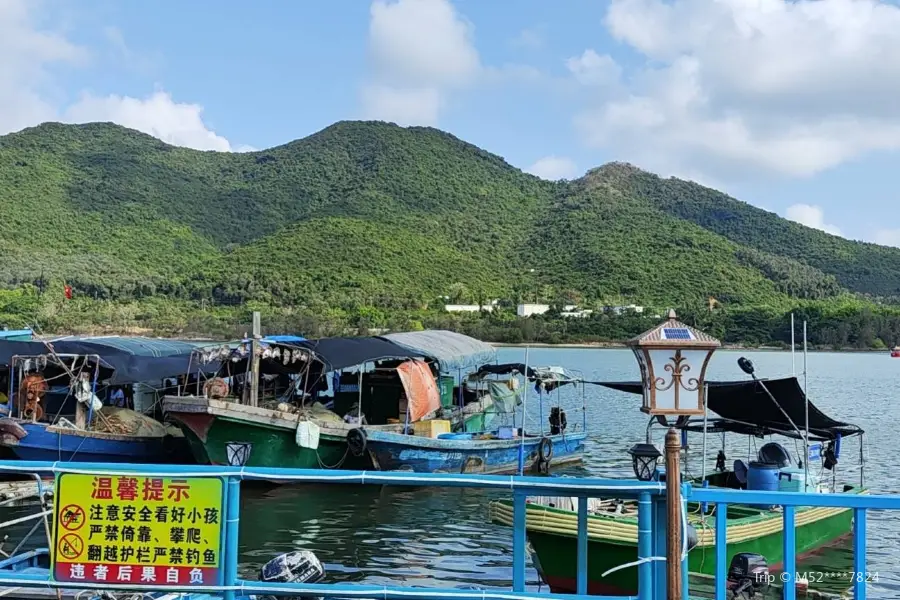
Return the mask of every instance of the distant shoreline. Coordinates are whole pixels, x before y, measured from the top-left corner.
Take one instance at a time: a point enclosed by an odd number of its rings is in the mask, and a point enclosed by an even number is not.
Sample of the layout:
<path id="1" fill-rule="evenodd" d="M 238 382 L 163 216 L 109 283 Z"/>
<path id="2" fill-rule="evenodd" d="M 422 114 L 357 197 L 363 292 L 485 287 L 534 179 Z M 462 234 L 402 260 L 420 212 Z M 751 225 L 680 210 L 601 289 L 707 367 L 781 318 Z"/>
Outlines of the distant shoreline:
<path id="1" fill-rule="evenodd" d="M 560 349 L 628 349 L 627 345 L 621 342 L 594 342 L 572 343 L 521 343 L 487 342 L 497 348 L 537 348 Z M 786 348 L 774 346 L 762 346 L 756 347 L 731 344 L 722 345 L 722 350 L 742 350 L 756 352 L 789 352 L 791 348 Z M 847 348 L 838 349 L 828 348 L 827 349 L 808 347 L 808 352 L 851 353 L 879 353 L 890 354 L 890 349 L 869 349 Z M 802 354 L 802 346 L 798 345 L 794 351 Z"/>

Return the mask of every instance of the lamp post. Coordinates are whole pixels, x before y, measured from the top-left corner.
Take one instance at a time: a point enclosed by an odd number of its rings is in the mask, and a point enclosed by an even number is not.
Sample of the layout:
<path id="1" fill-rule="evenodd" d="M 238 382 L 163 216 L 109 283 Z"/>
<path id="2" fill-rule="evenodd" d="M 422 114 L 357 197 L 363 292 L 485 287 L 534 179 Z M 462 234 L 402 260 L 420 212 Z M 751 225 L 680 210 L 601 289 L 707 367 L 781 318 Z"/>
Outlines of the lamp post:
<path id="1" fill-rule="evenodd" d="M 717 339 L 677 320 L 674 310 L 670 310 L 666 321 L 629 341 L 628 345 L 632 350 L 639 365 L 642 383 L 642 412 L 663 419 L 705 415 L 705 380 L 707 367 L 714 351 L 722 345 Z M 680 438 L 675 428 L 670 426 L 665 441 L 667 514 L 667 600 L 682 600 L 681 558 L 682 536 L 681 478 L 679 466 Z M 639 447 L 648 444 L 637 444 L 631 451 L 635 474 L 641 479 L 652 459 L 654 469 L 660 453 L 654 459 L 649 449 Z"/>

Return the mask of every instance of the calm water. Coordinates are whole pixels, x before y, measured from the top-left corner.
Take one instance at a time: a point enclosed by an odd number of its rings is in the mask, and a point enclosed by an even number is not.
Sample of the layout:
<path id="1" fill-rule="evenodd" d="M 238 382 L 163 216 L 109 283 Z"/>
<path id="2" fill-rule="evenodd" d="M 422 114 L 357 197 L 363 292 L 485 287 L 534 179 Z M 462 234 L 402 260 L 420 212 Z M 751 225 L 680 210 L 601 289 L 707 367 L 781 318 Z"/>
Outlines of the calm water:
<path id="1" fill-rule="evenodd" d="M 440 490 L 366 486 L 305 486 L 255 487 L 243 490 L 240 535 L 242 575 L 255 578 L 261 565 L 280 553 L 296 549 L 311 549 L 321 558 L 328 572 L 328 580 L 414 586 L 507 587 L 511 584 L 512 530 L 488 522 L 487 502 L 504 494 L 462 489 Z M 811 353 L 808 358 L 808 384 L 811 401 L 835 418 L 856 423 L 865 429 L 867 452 L 866 484 L 876 493 L 900 493 L 900 482 L 891 474 L 899 435 L 895 423 L 900 361 L 883 354 Z M 563 472 L 578 476 L 633 477 L 627 449 L 644 438 L 647 419 L 639 410 L 639 397 L 589 385 L 586 390 L 588 439 L 584 464 Z M 900 515 L 869 510 L 868 535 L 868 570 L 879 574 L 879 583 L 868 586 L 872 598 L 900 598 L 900 573 L 896 567 L 900 553 Z M 530 349 L 529 364 L 562 365 L 581 372 L 588 380 L 637 380 L 638 369 L 630 351 L 588 349 Z M 760 377 L 791 375 L 790 353 L 719 351 L 710 365 L 712 379 L 744 379 L 735 362 L 741 354 L 753 359 Z M 798 571 L 851 571 L 853 558 L 849 542 L 828 549 L 798 565 Z M 580 390 L 569 389 L 559 396 L 571 427 L 582 422 Z M 858 440 L 852 439 L 844 442 L 839 469 L 857 465 Z M 731 435 L 726 450 L 730 460 L 747 457 L 747 438 Z M 524 361 L 525 349 L 500 349 L 500 361 Z M 538 417 L 537 395 L 529 395 L 529 419 L 534 427 Z M 539 589 L 540 581 L 529 561 L 528 588 Z M 849 587 L 846 581 L 830 581 L 828 589 L 839 593 Z M 721 443 L 720 436 L 709 436 L 712 457 Z M 17 541 L 31 526 L 27 523 L 21 531 L 10 531 L 10 540 Z M 7 511 L 8 519 L 34 511 L 24 508 Z M 700 455 L 701 435 L 690 438 L 693 451 Z M 797 371 L 802 373 L 802 354 L 797 354 Z M 858 472 L 838 478 L 858 481 Z M 781 440 L 793 452 L 793 442 Z"/>
<path id="2" fill-rule="evenodd" d="M 488 522 L 487 501 L 503 495 L 476 490 L 449 490 L 384 487 L 285 486 L 274 488 L 245 490 L 241 518 L 242 574 L 253 577 L 264 562 L 279 553 L 300 548 L 312 550 L 323 560 L 331 580 L 401 585 L 510 586 L 512 565 L 511 530 Z M 856 423 L 865 429 L 867 450 L 866 483 L 875 493 L 900 493 L 898 479 L 891 475 L 898 432 L 892 425 L 900 373 L 900 360 L 892 360 L 885 354 L 810 353 L 807 362 L 809 395 L 814 403 L 835 418 Z M 588 441 L 584 465 L 564 471 L 577 476 L 632 477 L 628 447 L 643 440 L 647 419 L 639 410 L 639 398 L 596 386 L 586 387 Z M 868 586 L 872 598 L 900 598 L 900 573 L 896 567 L 900 553 L 900 514 L 870 511 L 868 530 L 868 570 L 879 574 L 879 583 Z M 560 365 L 581 371 L 585 378 L 596 380 L 637 380 L 637 366 L 629 351 L 585 349 L 530 349 L 529 364 Z M 735 362 L 741 354 L 753 359 L 760 377 L 791 375 L 791 353 L 719 351 L 710 365 L 712 379 L 744 379 Z M 848 541 L 800 563 L 799 571 L 852 571 L 852 552 Z M 567 410 L 570 426 L 581 423 L 581 391 L 566 390 L 559 399 Z M 839 469 L 857 465 L 858 441 L 853 439 L 844 442 Z M 747 456 L 747 438 L 730 436 L 726 448 L 730 460 Z M 500 361 L 523 361 L 524 349 L 500 349 Z M 536 394 L 529 396 L 529 419 L 535 424 L 538 417 Z M 540 580 L 529 562 L 528 583 L 531 589 L 540 588 Z M 829 590 L 839 592 L 848 588 L 845 581 L 830 581 Z M 712 457 L 722 442 L 719 436 L 709 436 Z M 699 457 L 701 435 L 690 440 Z M 802 372 L 802 354 L 796 354 L 797 373 Z M 844 478 L 858 481 L 858 473 L 844 473 Z M 793 441 L 784 444 L 792 452 Z"/>

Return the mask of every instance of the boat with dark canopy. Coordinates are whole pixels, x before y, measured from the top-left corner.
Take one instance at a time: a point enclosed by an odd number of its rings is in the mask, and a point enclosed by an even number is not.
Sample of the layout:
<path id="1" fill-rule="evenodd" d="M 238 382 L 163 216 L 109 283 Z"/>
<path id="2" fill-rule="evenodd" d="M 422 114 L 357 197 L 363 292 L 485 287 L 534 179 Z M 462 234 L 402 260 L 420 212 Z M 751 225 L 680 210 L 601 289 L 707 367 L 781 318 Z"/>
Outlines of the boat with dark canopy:
<path id="1" fill-rule="evenodd" d="M 810 450 L 805 460 L 802 454 L 794 457 L 782 444 L 772 441 L 728 464 L 724 434 L 746 435 L 753 439 L 774 436 L 803 440 L 807 399 L 796 377 L 770 380 L 708 382 L 708 406 L 710 418 L 681 419 L 675 426 L 686 436 L 687 432 L 721 434 L 723 445 L 717 452 L 715 468 L 707 474 L 705 450 L 700 477 L 692 482 L 699 486 L 809 492 L 865 493 L 863 430 L 857 426 L 831 418 L 809 401 Z M 637 506 L 612 499 L 592 499 L 589 503 L 589 594 L 634 594 L 637 589 L 637 566 L 632 566 L 637 560 Z M 531 498 L 527 508 L 528 537 L 538 572 L 554 592 L 573 593 L 576 588 L 577 504 L 574 498 Z M 777 571 L 782 564 L 782 516 L 780 507 L 733 505 L 728 509 L 727 556 L 729 561 L 742 552 L 765 557 L 770 569 Z M 852 510 L 839 508 L 797 508 L 795 534 L 800 558 L 851 533 Z M 688 502 L 688 520 L 696 537 L 688 556 L 690 572 L 702 578 L 715 574 L 715 517 L 712 510 Z M 665 477 L 664 469 L 655 466 L 662 453 L 650 442 L 657 417 L 649 421 L 647 442 L 631 448 L 636 473 L 659 481 Z M 859 484 L 838 482 L 838 467 L 843 439 L 859 437 Z M 492 521 L 512 526 L 511 502 L 501 501 L 491 504 Z M 642 394 L 642 383 L 593 382 L 604 387 L 633 394 Z"/>
<path id="2" fill-rule="evenodd" d="M 307 468 L 370 468 L 370 461 L 365 453 L 352 453 L 346 435 L 365 419 L 369 428 L 400 431 L 406 423 L 424 419 L 441 408 L 431 358 L 379 337 L 339 337 L 314 340 L 296 339 L 290 341 L 268 338 L 252 343 L 196 351 L 193 365 L 220 364 L 214 377 L 198 379 L 196 385 L 164 398 L 164 410 L 178 423 L 190 444 L 196 458 L 200 463 Z M 332 374 L 334 393 L 330 398 L 328 374 Z"/>
<path id="3" fill-rule="evenodd" d="M 704 366 L 692 379 L 684 376 L 686 357 L 676 342 L 667 341 L 664 348 L 655 350 L 658 365 L 647 365 L 638 356 L 642 382 L 592 382 L 597 385 L 643 397 L 645 404 L 652 391 L 670 393 L 674 387 L 706 398 L 699 417 L 679 416 L 674 422 L 658 415 L 649 418 L 645 443 L 635 444 L 629 451 L 634 472 L 638 479 L 664 481 L 666 471 L 657 465 L 662 454 L 653 440 L 654 425 L 682 430 L 682 474 L 701 472 L 692 482 L 695 486 L 790 492 L 868 493 L 864 487 L 864 431 L 858 426 L 829 417 L 811 402 L 796 378 L 759 379 L 751 362 L 743 357 L 737 362 L 751 380 L 713 382 L 704 380 L 705 365 L 713 353 L 697 355 Z M 635 595 L 638 588 L 637 505 L 610 498 L 588 500 L 588 593 L 608 595 Z M 540 497 L 528 499 L 526 523 L 536 569 L 554 592 L 569 593 L 576 592 L 577 520 L 577 499 Z M 727 509 L 727 561 L 748 560 L 777 572 L 783 561 L 783 523 L 781 507 L 731 504 Z M 853 512 L 848 508 L 804 507 L 796 509 L 794 534 L 800 558 L 851 533 Z M 715 535 L 715 508 L 688 501 L 684 512 L 688 527 L 688 560 L 692 581 L 713 576 L 716 568 Z M 838 481 L 838 466 L 843 442 L 854 437 L 859 439 L 859 480 Z M 689 465 L 687 438 L 690 431 L 702 434 L 702 458 L 699 470 Z M 512 506 L 510 501 L 491 502 L 491 517 L 494 522 L 512 526 Z M 685 340 L 701 339 L 704 335 L 671 318 L 655 330 L 676 331 Z M 797 441 L 794 454 L 777 441 L 769 441 L 753 452 L 754 440 L 773 436 Z M 723 444 L 715 453 L 715 467 L 709 471 L 707 450 L 710 434 L 721 438 Z M 726 446 L 726 434 L 748 436 L 745 456 L 738 445 Z M 742 454 L 729 465 L 728 448 Z"/>
<path id="4" fill-rule="evenodd" d="M 58 340 L 51 342 L 28 342 L 0 341 L 0 374 L 5 399 L 0 420 L 0 444 L 19 459 L 90 462 L 170 462 L 179 460 L 178 442 L 160 421 L 122 406 L 110 406 L 101 400 L 112 389 L 132 389 L 146 384 L 161 389 L 165 380 L 184 372 L 189 363 L 193 345 L 184 344 L 175 348 L 171 342 L 161 342 L 173 348 L 153 355 L 137 351 L 129 346 L 151 344 L 157 341 L 131 338 L 105 338 L 94 340 Z"/>

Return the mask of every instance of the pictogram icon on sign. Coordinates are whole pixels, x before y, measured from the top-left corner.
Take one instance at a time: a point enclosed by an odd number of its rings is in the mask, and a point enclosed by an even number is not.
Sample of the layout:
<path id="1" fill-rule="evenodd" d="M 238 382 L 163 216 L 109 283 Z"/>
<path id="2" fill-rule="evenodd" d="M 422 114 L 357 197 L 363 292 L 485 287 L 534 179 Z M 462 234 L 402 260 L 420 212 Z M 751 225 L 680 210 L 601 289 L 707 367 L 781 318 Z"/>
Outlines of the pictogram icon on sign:
<path id="1" fill-rule="evenodd" d="M 86 520 L 85 510 L 80 506 L 74 504 L 70 504 L 62 509 L 60 513 L 60 523 L 63 528 L 70 531 L 75 531 L 81 528 L 84 524 Z"/>
<path id="2" fill-rule="evenodd" d="M 60 541 L 58 550 L 63 557 L 70 560 L 78 558 L 81 554 L 84 548 L 84 541 L 76 534 L 70 533 L 63 536 Z"/>

